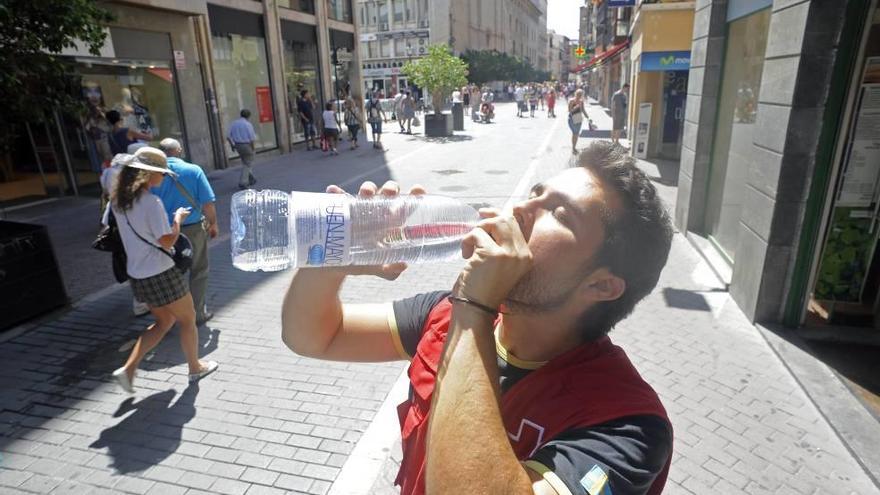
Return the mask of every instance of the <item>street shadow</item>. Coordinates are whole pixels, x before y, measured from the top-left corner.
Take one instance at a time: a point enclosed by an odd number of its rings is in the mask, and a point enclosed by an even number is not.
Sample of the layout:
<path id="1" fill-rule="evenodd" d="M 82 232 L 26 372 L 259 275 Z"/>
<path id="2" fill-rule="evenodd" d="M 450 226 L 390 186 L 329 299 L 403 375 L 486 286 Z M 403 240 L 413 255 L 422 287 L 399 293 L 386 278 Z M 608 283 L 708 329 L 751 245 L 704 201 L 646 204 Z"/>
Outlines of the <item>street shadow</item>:
<path id="1" fill-rule="evenodd" d="M 129 287 L 113 285 L 110 257 L 89 247 L 97 230 L 98 200 L 77 202 L 74 213 L 61 214 L 47 208 L 34 223 L 47 224 L 65 277 L 98 277 L 100 286 L 89 286 L 88 293 L 108 289 L 94 298 L 83 298 L 65 313 L 40 323 L 32 330 L 7 340 L 0 347 L 0 409 L 3 413 L 0 430 L 0 450 L 32 433 L 36 429 L 86 400 L 112 400 L 118 389 L 110 373 L 125 361 L 130 349 L 125 345 L 142 333 L 153 317 L 135 318 L 131 312 L 132 296 Z M 380 184 L 392 179 L 387 154 L 369 149 L 364 152 L 341 152 L 334 163 L 323 159 L 320 152 L 298 152 L 270 157 L 271 152 L 261 153 L 254 167 L 258 189 L 275 189 L 285 191 L 323 192 L 328 184 L 335 184 L 354 192 L 362 181 L 371 181 Z M 137 469 L 173 452 L 179 442 L 179 431 L 194 413 L 195 390 L 189 390 L 170 407 L 174 395 L 160 394 L 139 402 L 133 417 L 98 440 L 120 454 L 117 464 L 120 471 Z M 239 166 L 209 173 L 209 178 L 217 198 L 218 221 L 222 238 L 209 243 L 210 269 L 208 295 L 208 308 L 216 314 L 277 274 L 240 272 L 231 265 L 228 240 L 231 198 L 238 190 Z M 121 432 L 143 424 L 155 425 L 155 417 L 148 414 L 152 408 L 162 412 L 157 420 L 177 430 L 161 454 L 152 452 L 136 454 L 120 440 Z M 184 362 L 176 328 L 148 356 L 141 366 L 141 373 L 172 367 Z M 199 330 L 201 358 L 212 353 L 219 347 L 222 323 L 212 321 Z M 71 254 L 57 247 L 69 245 L 57 239 L 66 239 L 70 244 L 86 247 Z M 156 439 L 129 435 L 128 439 L 139 438 L 145 444 Z M 218 280 L 227 280 L 230 285 L 219 287 Z M 24 221 L 29 216 L 19 211 Z"/>
<path id="2" fill-rule="evenodd" d="M 113 417 L 126 416 L 119 423 L 102 431 L 99 438 L 88 446 L 94 449 L 106 448 L 111 460 L 110 467 L 118 474 L 125 474 L 143 471 L 160 463 L 176 451 L 181 442 L 183 428 L 196 414 L 195 401 L 199 388 L 197 383 L 189 385 L 180 396 L 172 403 L 176 393 L 174 389 L 159 392 L 138 401 L 129 398 L 122 402 Z"/>
<path id="3" fill-rule="evenodd" d="M 451 136 L 432 137 L 428 137 L 423 135 L 413 135 L 412 137 L 416 138 L 421 141 L 425 142 L 434 143 L 439 143 L 460 142 L 471 141 L 474 139 L 473 136 L 466 134 L 455 134 Z"/>
<path id="4" fill-rule="evenodd" d="M 667 306 L 680 309 L 711 312 L 711 307 L 703 295 L 696 291 L 678 289 L 666 287 L 662 291 L 664 300 Z"/>
<path id="5" fill-rule="evenodd" d="M 611 139 L 611 130 L 602 130 L 598 129 L 592 130 L 587 130 L 581 129 L 580 137 L 586 138 L 601 139 Z"/>

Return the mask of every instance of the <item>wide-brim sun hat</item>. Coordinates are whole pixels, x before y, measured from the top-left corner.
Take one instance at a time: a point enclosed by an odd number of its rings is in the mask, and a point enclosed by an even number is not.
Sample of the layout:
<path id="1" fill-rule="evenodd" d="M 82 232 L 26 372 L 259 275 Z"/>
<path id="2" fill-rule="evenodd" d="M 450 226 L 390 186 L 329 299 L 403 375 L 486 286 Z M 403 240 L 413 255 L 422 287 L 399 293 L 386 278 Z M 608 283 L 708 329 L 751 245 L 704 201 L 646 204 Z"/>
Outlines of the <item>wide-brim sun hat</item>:
<path id="1" fill-rule="evenodd" d="M 130 160 L 125 163 L 125 166 L 165 174 L 174 174 L 168 167 L 165 153 L 156 148 L 147 146 L 137 150 Z"/>

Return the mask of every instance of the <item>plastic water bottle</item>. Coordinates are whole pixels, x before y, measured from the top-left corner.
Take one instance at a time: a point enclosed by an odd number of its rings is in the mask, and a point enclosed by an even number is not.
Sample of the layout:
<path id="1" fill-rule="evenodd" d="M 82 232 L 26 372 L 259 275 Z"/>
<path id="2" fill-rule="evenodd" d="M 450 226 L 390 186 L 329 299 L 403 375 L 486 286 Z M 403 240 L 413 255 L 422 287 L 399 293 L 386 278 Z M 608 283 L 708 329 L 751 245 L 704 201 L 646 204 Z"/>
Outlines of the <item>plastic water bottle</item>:
<path id="1" fill-rule="evenodd" d="M 277 271 L 292 267 L 309 267 L 363 265 L 379 265 L 397 262 L 414 264 L 455 260 L 460 258 L 460 241 L 478 223 L 479 215 L 475 209 L 452 198 L 437 195 L 361 198 L 340 194 L 244 190 L 233 195 L 231 209 L 231 237 L 233 266 L 244 271 Z"/>

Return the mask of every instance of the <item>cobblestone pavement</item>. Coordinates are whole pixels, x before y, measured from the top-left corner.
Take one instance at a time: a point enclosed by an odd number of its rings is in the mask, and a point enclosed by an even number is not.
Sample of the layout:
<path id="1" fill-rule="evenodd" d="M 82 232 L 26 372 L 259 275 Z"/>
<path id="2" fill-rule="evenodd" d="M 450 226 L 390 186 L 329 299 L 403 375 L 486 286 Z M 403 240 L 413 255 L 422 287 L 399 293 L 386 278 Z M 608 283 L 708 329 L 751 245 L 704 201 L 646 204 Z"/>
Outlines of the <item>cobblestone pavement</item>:
<path id="1" fill-rule="evenodd" d="M 202 354 L 221 362 L 220 370 L 197 386 L 186 387 L 184 360 L 174 337 L 165 340 L 146 361 L 135 383 L 138 392 L 133 399 L 121 393 L 107 375 L 125 359 L 127 347 L 149 320 L 129 316 L 130 293 L 124 285 L 81 300 L 72 311 L 39 323 L 34 329 L 0 344 L 0 491 L 48 493 L 327 493 L 406 364 L 327 363 L 295 356 L 280 343 L 280 301 L 291 274 L 248 274 L 231 268 L 226 241 L 212 244 L 209 303 L 217 315 L 201 333 Z M 676 447 L 667 493 L 874 493 L 878 491 L 754 327 L 742 315 L 686 240 L 678 234 L 660 286 L 613 335 L 664 399 L 676 431 Z M 272 159 L 256 168 L 260 187 L 319 191 L 328 181 L 350 187 L 367 178 L 379 181 L 392 177 L 404 184 L 423 183 L 435 192 L 456 196 L 469 203 L 501 206 L 511 196 L 524 172 L 534 166 L 536 181 L 551 175 L 569 163 L 567 128 L 561 119 L 515 119 L 512 105 L 498 104 L 499 123 L 486 126 L 466 122 L 467 130 L 451 140 L 434 141 L 418 136 L 386 135 L 389 151 L 377 154 L 370 147 L 332 158 L 304 152 Z M 341 295 L 345 301 L 380 302 L 451 284 L 461 264 L 412 267 L 396 282 L 352 278 Z M 674 200 L 674 172 L 669 164 L 643 163 L 666 199 Z M 213 174 L 221 212 L 228 212 L 228 197 L 235 189 L 236 169 Z M 379 473 L 371 493 L 397 493 L 390 485 L 399 457 L 399 446 Z M 601 109 L 590 107 L 594 120 L 603 129 Z"/>

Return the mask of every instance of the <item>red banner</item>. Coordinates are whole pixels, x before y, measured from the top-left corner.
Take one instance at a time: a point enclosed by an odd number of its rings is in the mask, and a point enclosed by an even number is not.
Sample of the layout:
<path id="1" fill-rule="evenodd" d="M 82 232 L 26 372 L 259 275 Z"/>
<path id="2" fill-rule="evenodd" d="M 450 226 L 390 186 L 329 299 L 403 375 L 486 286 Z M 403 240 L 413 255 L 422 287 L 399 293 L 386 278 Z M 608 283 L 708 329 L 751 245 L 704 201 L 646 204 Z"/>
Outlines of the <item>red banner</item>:
<path id="1" fill-rule="evenodd" d="M 274 119 L 273 115 L 271 94 L 269 86 L 256 87 L 257 108 L 259 115 L 259 122 L 261 123 L 272 122 Z"/>

